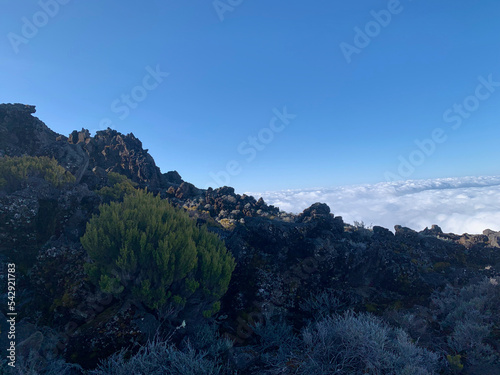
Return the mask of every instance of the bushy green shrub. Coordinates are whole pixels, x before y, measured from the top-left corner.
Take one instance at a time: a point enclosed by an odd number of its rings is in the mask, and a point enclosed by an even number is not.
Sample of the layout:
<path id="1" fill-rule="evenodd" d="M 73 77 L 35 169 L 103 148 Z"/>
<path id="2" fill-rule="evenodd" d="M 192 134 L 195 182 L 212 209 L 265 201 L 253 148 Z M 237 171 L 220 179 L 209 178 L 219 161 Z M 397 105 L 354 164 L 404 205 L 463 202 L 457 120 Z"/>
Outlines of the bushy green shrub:
<path id="1" fill-rule="evenodd" d="M 132 193 L 136 190 L 137 184 L 125 176 L 118 173 L 112 172 L 108 172 L 108 184 L 96 192 L 101 195 L 105 203 L 108 203 L 112 201 L 119 201 L 123 200 L 124 196 Z"/>
<path id="2" fill-rule="evenodd" d="M 138 190 L 133 193 L 125 196 L 123 201 L 100 205 L 100 215 L 94 215 L 87 225 L 87 229 L 81 241 L 93 262 L 85 265 L 90 279 L 104 291 L 120 296 L 132 296 L 150 308 L 159 309 L 168 302 L 181 306 L 194 294 L 203 298 L 212 314 L 217 307 L 217 302 L 227 290 L 232 272 L 235 266 L 234 259 L 227 251 L 223 243 L 216 235 L 196 226 L 194 221 L 184 212 L 174 208 L 166 201 L 143 190 Z"/>
<path id="3" fill-rule="evenodd" d="M 29 177 L 39 177 L 44 179 L 57 188 L 67 183 L 71 183 L 75 181 L 75 177 L 61 166 L 58 163 L 55 159 L 46 157 L 34 157 L 30 156 L 14 157 L 5 156 L 0 158 L 0 188 L 4 188 L 10 191 L 14 191 L 23 187 Z"/>

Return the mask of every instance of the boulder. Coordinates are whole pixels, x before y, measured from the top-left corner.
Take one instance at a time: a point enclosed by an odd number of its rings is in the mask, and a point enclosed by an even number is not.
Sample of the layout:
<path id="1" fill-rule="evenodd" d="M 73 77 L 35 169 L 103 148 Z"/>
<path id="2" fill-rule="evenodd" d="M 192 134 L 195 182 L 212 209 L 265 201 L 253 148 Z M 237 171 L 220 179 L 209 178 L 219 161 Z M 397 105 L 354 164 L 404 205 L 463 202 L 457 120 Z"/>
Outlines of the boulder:
<path id="1" fill-rule="evenodd" d="M 487 236 L 491 245 L 492 246 L 496 247 L 500 247 L 500 232 L 496 232 L 492 230 L 488 229 L 487 229 L 483 231 L 483 235 Z"/>

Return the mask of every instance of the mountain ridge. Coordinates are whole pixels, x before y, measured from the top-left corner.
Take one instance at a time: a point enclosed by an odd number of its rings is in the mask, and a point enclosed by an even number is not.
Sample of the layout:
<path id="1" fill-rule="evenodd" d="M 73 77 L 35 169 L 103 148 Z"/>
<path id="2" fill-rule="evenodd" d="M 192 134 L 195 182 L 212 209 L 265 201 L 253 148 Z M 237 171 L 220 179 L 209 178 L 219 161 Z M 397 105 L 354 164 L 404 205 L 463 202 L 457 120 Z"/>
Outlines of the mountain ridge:
<path id="1" fill-rule="evenodd" d="M 445 233 L 436 225 L 419 232 L 397 225 L 394 233 L 380 226 L 369 228 L 347 224 L 324 203 L 315 203 L 298 215 L 289 214 L 250 196 L 236 194 L 232 187 L 200 189 L 182 179 L 176 171 L 162 173 L 140 141 L 132 134 L 124 135 L 112 129 L 102 130 L 91 138 L 88 130 L 74 131 L 67 137 L 54 132 L 35 116 L 35 107 L 21 104 L 0 104 L 0 156 L 46 156 L 55 158 L 59 164 L 75 176 L 76 182 L 57 189 L 41 178 L 28 178 L 28 183 L 14 191 L 0 190 L 0 258 L 5 262 L 17 262 L 20 268 L 18 301 L 22 301 L 19 328 L 22 343 L 37 339 L 35 354 L 43 363 L 54 354 L 59 358 L 91 368 L 104 358 L 126 347 L 138 348 L 161 329 L 172 332 L 171 339 L 180 342 L 205 320 L 196 313 L 195 306 L 167 317 L 133 302 L 107 296 L 90 284 L 84 270 L 88 257 L 80 242 L 90 217 L 98 213 L 104 198 L 97 192 L 109 183 L 111 173 L 119 173 L 185 211 L 200 225 L 205 225 L 222 239 L 237 262 L 229 287 L 214 321 L 219 332 L 232 340 L 236 345 L 225 354 L 225 360 L 240 373 L 259 373 L 265 367 L 263 353 L 250 349 L 260 342 L 258 331 L 253 328 L 254 323 L 272 315 L 287 321 L 299 332 L 316 313 L 303 304 L 325 294 L 338 301 L 335 312 L 356 311 L 388 316 L 402 312 L 414 314 L 425 323 L 425 333 L 419 342 L 431 351 L 446 345 L 451 334 L 443 328 L 432 298 L 449 284 L 458 289 L 483 278 L 495 280 L 500 269 L 500 233 L 488 230 L 478 235 Z M 492 330 L 494 348 L 500 350 L 500 337 Z M 184 320 L 187 331 L 177 330 Z M 1 336 L 0 343 L 3 348 L 5 337 Z M 7 319 L 2 319 L 2 333 Z M 30 351 L 26 342 L 23 351 Z"/>

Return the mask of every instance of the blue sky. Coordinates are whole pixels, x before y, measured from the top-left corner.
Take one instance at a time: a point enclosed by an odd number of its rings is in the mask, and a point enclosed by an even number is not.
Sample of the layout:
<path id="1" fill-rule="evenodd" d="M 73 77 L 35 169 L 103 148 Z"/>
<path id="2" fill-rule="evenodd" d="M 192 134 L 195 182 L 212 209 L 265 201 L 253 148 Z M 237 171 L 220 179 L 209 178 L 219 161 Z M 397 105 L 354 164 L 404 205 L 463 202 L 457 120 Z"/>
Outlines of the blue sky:
<path id="1" fill-rule="evenodd" d="M 189 1 L 176 0 L 104 2 L 100 1 L 50 0 L 17 2 L 0 0 L 0 102 L 18 102 L 37 105 L 37 116 L 55 131 L 68 135 L 73 129 L 89 128 L 93 133 L 107 124 L 124 133 L 133 132 L 149 150 L 162 171 L 177 170 L 183 178 L 202 188 L 227 183 L 239 192 L 307 188 L 383 182 L 389 179 L 421 179 L 489 175 L 499 175 L 500 105 L 500 2 L 495 0 L 469 1 L 394 0 L 388 1 L 277 1 L 251 0 Z M 272 120 L 286 109 L 289 118 Z"/>

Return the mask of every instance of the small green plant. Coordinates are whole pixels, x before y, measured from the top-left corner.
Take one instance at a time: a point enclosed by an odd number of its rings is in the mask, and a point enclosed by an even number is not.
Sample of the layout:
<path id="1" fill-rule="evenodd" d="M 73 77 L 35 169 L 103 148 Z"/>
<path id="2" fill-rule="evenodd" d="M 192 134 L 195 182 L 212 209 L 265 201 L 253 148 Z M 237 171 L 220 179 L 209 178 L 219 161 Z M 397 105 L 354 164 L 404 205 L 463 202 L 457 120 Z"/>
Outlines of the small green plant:
<path id="1" fill-rule="evenodd" d="M 46 157 L 34 157 L 30 156 L 14 157 L 5 156 L 0 158 L 0 188 L 4 188 L 11 192 L 23 188 L 29 177 L 39 177 L 44 179 L 56 187 L 60 187 L 65 184 L 74 182 L 75 178 L 72 174 L 62 167 L 58 163 L 55 159 Z"/>
<path id="2" fill-rule="evenodd" d="M 452 265 L 448 262 L 438 262 L 433 265 L 433 270 L 437 272 L 441 272 L 444 271 L 450 267 Z"/>
<path id="3" fill-rule="evenodd" d="M 446 357 L 450 365 L 450 367 L 454 373 L 460 373 L 463 369 L 464 365 L 461 362 L 461 355 L 454 355 L 456 356 L 447 355 L 447 357 Z"/>
<path id="4" fill-rule="evenodd" d="M 217 301 L 212 304 L 211 309 L 203 311 L 203 316 L 208 317 L 206 318 L 210 317 L 218 312 L 219 312 L 221 306 L 219 301 Z"/>
<path id="5" fill-rule="evenodd" d="M 113 202 L 101 205 L 99 215 L 94 215 L 87 225 L 86 233 L 80 240 L 93 262 L 85 266 L 91 280 L 105 292 L 112 293 L 118 297 L 132 297 L 153 309 L 159 309 L 168 302 L 183 306 L 189 298 L 195 294 L 203 299 L 207 306 L 212 306 L 208 311 L 215 312 L 216 303 L 227 290 L 232 272 L 235 266 L 234 259 L 217 235 L 209 232 L 205 227 L 198 228 L 193 220 L 184 212 L 173 207 L 166 201 L 143 190 L 136 190 L 132 193 L 124 196 L 123 202 Z"/>

